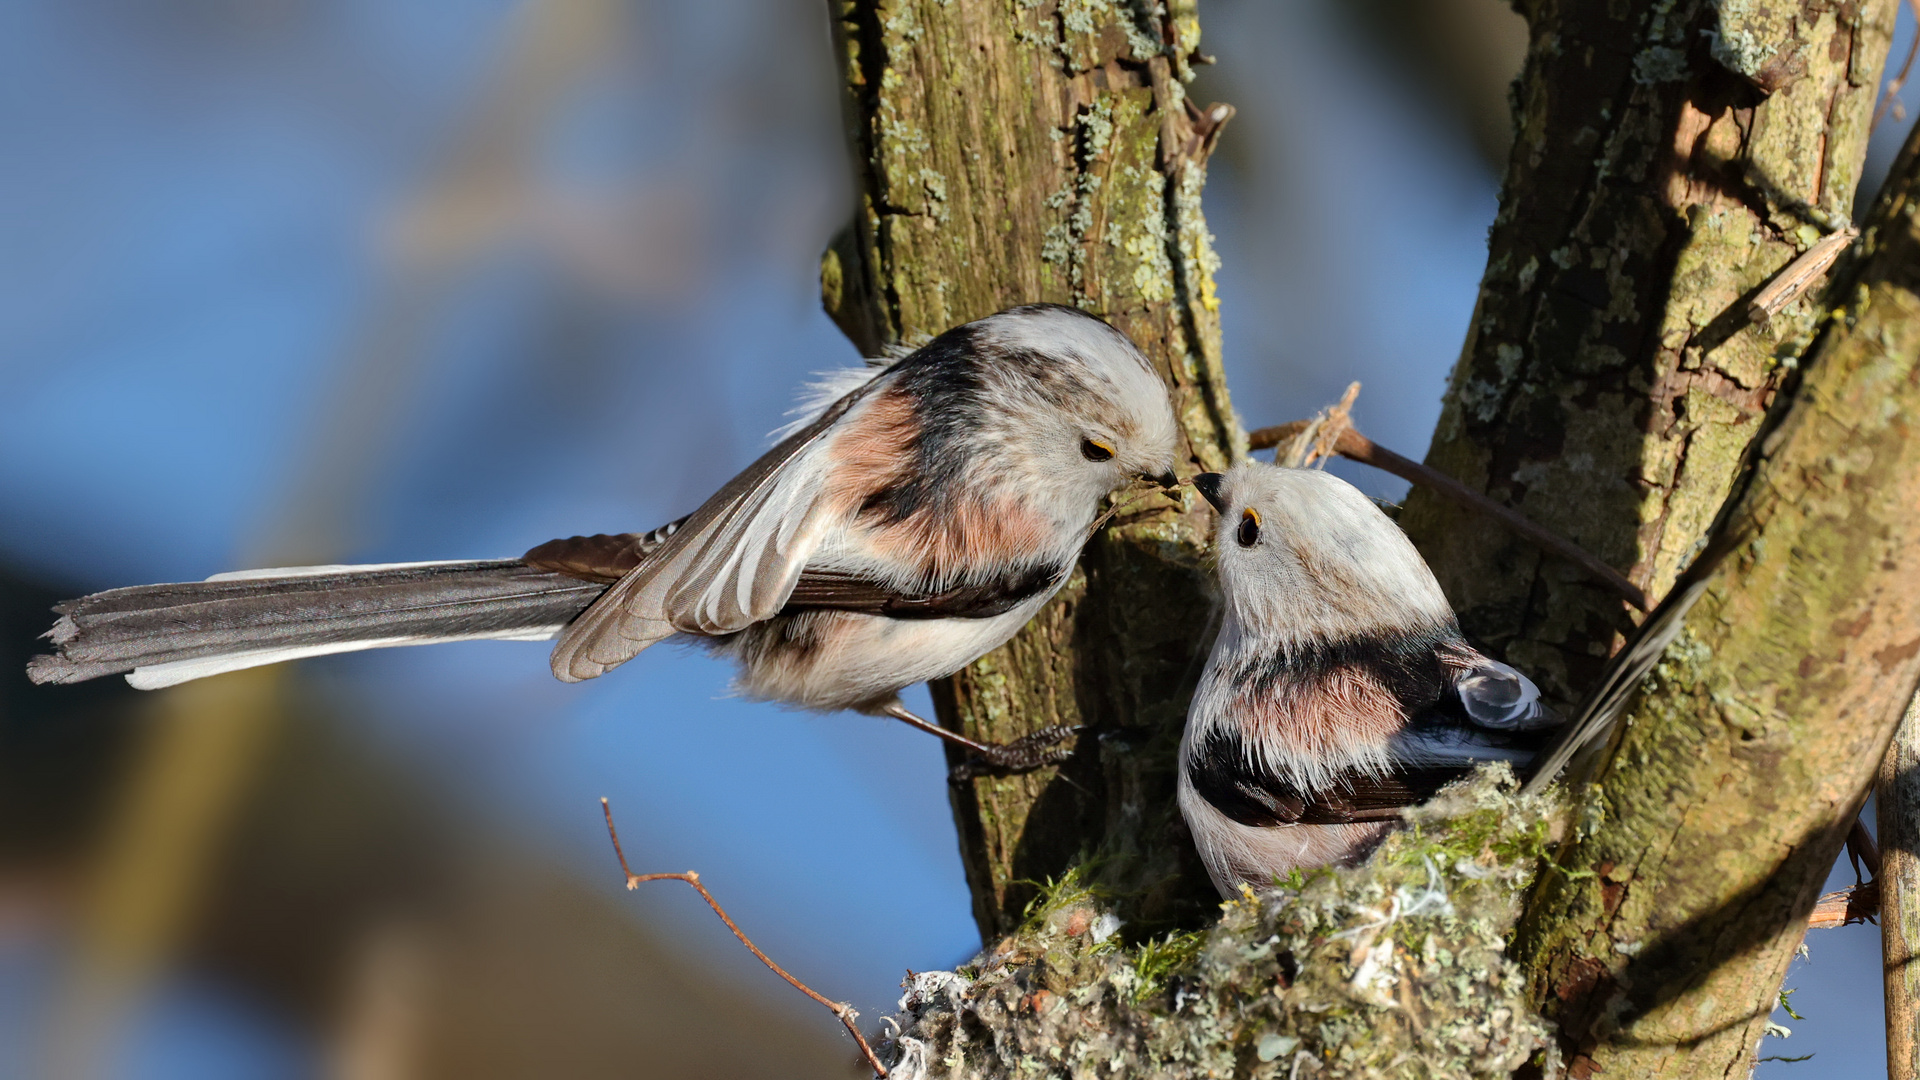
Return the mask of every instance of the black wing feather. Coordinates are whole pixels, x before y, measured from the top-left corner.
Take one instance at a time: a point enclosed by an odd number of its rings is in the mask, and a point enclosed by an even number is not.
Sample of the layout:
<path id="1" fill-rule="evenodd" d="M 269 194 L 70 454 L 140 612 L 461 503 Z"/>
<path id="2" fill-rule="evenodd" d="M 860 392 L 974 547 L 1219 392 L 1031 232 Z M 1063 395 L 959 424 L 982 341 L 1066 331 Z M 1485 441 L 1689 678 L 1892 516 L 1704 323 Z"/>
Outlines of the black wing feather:
<path id="1" fill-rule="evenodd" d="M 1032 597 L 1055 589 L 1066 574 L 1060 567 L 1039 566 L 1016 571 L 989 582 L 959 586 L 938 592 L 908 593 L 850 572 L 814 567 L 804 568 L 781 614 L 791 614 L 807 610 L 840 610 L 904 619 L 956 618 L 987 618 L 1006 613 Z"/>
<path id="2" fill-rule="evenodd" d="M 1333 785 L 1314 792 L 1306 792 L 1254 764 L 1236 733 L 1218 729 L 1203 741 L 1188 762 L 1188 777 L 1196 792 L 1228 818 L 1246 826 L 1317 825 L 1344 824 L 1399 819 L 1402 809 L 1425 802 L 1446 785 L 1467 775 L 1471 765 L 1400 768 L 1381 776 L 1352 769 L 1341 774 Z"/>

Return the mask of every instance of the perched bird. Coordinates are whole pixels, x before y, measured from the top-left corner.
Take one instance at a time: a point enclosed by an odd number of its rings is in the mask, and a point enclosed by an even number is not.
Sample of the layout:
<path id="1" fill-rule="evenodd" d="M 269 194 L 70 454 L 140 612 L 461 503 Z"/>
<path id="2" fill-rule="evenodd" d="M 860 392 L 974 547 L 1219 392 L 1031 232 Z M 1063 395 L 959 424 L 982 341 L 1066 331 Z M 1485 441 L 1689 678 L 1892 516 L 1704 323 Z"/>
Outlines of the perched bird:
<path id="1" fill-rule="evenodd" d="M 1224 610 L 1221 627 L 1189 711 L 1179 755 L 1178 801 L 1214 884 L 1225 895 L 1236 895 L 1240 882 L 1262 885 L 1293 869 L 1354 862 L 1364 857 L 1397 821 L 1399 808 L 1423 801 L 1482 760 L 1507 759 L 1522 768 L 1559 722 L 1526 676 L 1470 647 L 1429 568 L 1396 524 L 1356 488 L 1327 473 L 1247 462 L 1226 474 L 1202 473 L 1193 483 L 1219 512 L 1215 549 Z"/>
<path id="2" fill-rule="evenodd" d="M 1177 428 L 1165 386 L 1133 343 L 1100 319 L 1067 307 L 1031 304 L 955 328 L 905 357 L 851 371 L 820 386 L 811 410 L 769 451 L 689 515 L 649 533 L 577 537 L 541 544 L 519 559 L 255 570 L 219 575 L 204 582 L 114 589 L 58 605 L 52 653 L 29 662 L 35 682 L 69 682 L 125 672 L 133 686 L 150 689 L 280 660 L 362 649 L 473 639 L 557 640 L 550 659 L 555 676 L 569 682 L 597 677 L 665 638 L 687 638 L 737 662 L 740 692 L 821 712 L 848 709 L 897 718 L 967 746 L 990 766 L 1021 769 L 1052 758 L 1070 732 L 1054 729 L 1002 747 L 976 743 L 912 715 L 898 700 L 902 687 L 952 673 L 1011 637 L 1064 582 L 1094 527 L 1103 498 L 1142 479 L 1172 487 Z"/>

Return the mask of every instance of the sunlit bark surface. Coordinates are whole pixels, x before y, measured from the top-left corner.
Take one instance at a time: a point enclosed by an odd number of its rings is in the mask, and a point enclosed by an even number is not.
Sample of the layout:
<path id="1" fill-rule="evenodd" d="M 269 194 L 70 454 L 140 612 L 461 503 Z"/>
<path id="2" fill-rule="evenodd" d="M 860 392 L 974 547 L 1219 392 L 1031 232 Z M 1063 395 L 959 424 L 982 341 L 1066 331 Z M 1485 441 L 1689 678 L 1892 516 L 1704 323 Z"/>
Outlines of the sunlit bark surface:
<path id="1" fill-rule="evenodd" d="M 1199 32 L 1192 3 L 1175 2 L 1164 16 L 1136 6 L 1074 0 L 1013 4 L 989 0 L 862 0 L 833 6 L 860 200 L 853 221 L 823 258 L 826 308 L 860 346 L 913 343 L 1015 303 L 1070 303 L 1108 319 L 1138 342 L 1169 381 L 1186 438 L 1181 474 L 1225 466 L 1241 437 L 1229 407 L 1221 365 L 1213 250 L 1199 203 L 1217 119 L 1185 100 Z M 1063 594 L 1018 638 L 934 689 L 942 723 L 1001 742 L 1056 723 L 1087 727 L 1073 760 L 1029 775 L 975 779 L 952 792 L 977 919 L 989 942 L 1018 919 L 1037 881 L 1058 875 L 1084 856 L 1104 857 L 1101 883 L 1120 892 L 1129 918 L 1159 923 L 1204 912 L 1209 893 L 1173 806 L 1172 760 L 1208 623 L 1199 564 L 1206 516 L 1190 493 L 1184 503 L 1158 497 L 1101 534 Z"/>
<path id="2" fill-rule="evenodd" d="M 1860 260 L 1842 280 L 1840 305 L 1802 358 L 1735 489 L 1720 531 L 1740 542 L 1712 574 L 1682 633 L 1642 688 L 1615 743 L 1575 808 L 1575 832 L 1537 888 L 1515 943 L 1549 1017 L 1558 1022 L 1577 1076 L 1598 1070 L 1612 1077 L 1745 1076 L 1825 873 L 1835 859 L 1920 677 L 1920 342 L 1920 159 L 1911 140 L 1862 241 Z"/>

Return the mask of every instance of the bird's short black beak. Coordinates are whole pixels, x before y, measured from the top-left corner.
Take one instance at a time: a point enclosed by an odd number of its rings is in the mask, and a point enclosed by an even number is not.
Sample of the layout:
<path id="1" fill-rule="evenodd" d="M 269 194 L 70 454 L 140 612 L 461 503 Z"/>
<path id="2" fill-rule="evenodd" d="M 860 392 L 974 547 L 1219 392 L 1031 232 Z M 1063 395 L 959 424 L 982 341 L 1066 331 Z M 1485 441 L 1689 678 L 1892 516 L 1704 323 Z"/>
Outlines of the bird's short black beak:
<path id="1" fill-rule="evenodd" d="M 1224 475 L 1217 473 L 1202 473 L 1193 478 L 1192 484 L 1200 493 L 1217 511 L 1225 512 L 1227 506 L 1221 491 Z"/>
<path id="2" fill-rule="evenodd" d="M 1180 486 L 1180 482 L 1172 470 L 1168 470 L 1158 475 L 1141 474 L 1140 479 L 1157 485 L 1164 490 L 1171 490 Z"/>

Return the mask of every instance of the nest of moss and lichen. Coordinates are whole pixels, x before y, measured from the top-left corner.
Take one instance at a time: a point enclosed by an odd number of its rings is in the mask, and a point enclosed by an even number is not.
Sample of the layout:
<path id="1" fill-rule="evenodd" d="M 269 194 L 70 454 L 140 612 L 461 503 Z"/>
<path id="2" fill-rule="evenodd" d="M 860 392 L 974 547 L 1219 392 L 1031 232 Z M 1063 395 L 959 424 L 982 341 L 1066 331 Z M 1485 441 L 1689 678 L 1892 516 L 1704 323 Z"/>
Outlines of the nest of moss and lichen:
<path id="1" fill-rule="evenodd" d="M 1552 837 L 1553 807 L 1542 798 L 1519 796 L 1508 768 L 1486 767 L 1420 809 L 1362 867 L 1309 872 L 1222 905 L 1222 917 L 1210 928 L 1129 944 L 1101 896 L 1074 873 L 1046 887 L 1021 929 L 957 971 L 909 974 L 899 1016 L 889 1019 L 884 1051 L 894 1080 L 978 1080 L 1033 1077 L 1436 1078 L 1504 1076 L 1531 1060 L 1555 1073 L 1549 1029 L 1527 1004 L 1523 974 L 1503 953 L 1523 892 Z"/>

